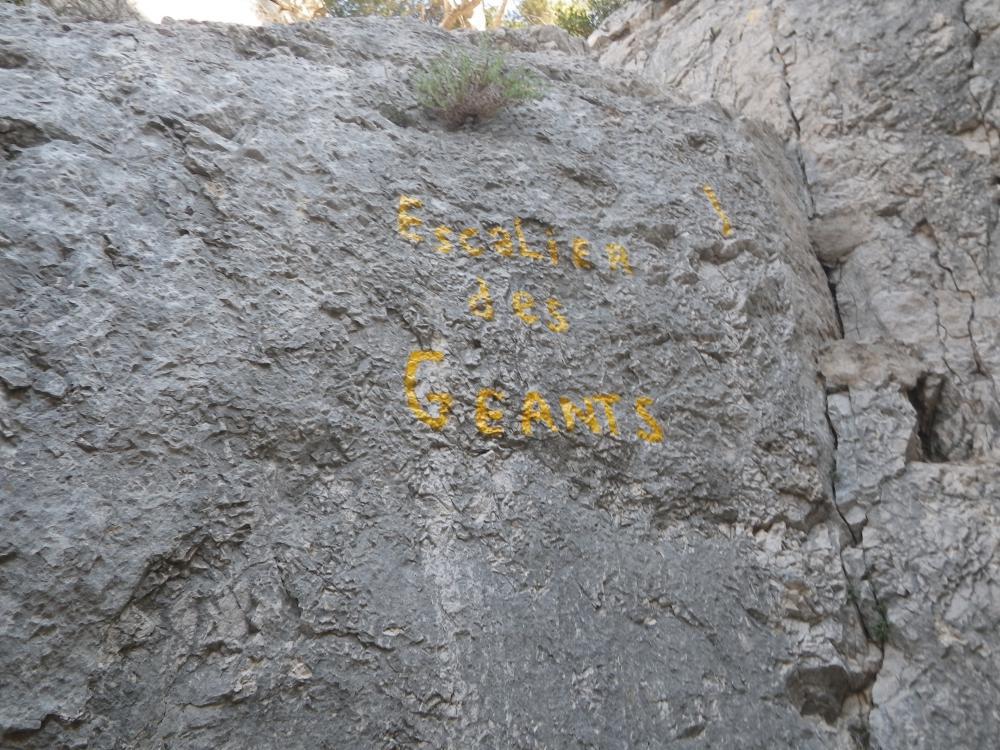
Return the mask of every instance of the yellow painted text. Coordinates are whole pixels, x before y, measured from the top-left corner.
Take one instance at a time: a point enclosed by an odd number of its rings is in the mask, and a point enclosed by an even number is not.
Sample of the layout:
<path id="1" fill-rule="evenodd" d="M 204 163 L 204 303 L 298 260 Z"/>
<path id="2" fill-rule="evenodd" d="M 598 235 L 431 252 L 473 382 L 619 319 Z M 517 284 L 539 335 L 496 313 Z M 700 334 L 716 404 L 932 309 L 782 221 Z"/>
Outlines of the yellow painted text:
<path id="1" fill-rule="evenodd" d="M 703 190 L 711 206 L 721 221 L 722 222 L 721 233 L 723 237 L 728 238 L 732 233 L 732 227 L 729 218 L 723 209 L 719 200 L 715 192 L 712 187 L 707 184 L 703 186 Z"/>
<path id="2" fill-rule="evenodd" d="M 477 282 L 479 286 L 478 291 L 471 296 L 468 301 L 470 313 L 474 316 L 481 318 L 488 321 L 492 320 L 494 316 L 494 308 L 488 285 L 485 280 L 481 278 L 477 278 Z"/>
<path id="3" fill-rule="evenodd" d="M 420 218 L 414 216 L 409 213 L 410 210 L 423 207 L 423 202 L 419 199 L 403 195 L 401 195 L 399 201 L 397 217 L 397 228 L 399 233 L 406 239 L 414 243 L 418 243 L 422 241 L 423 237 L 415 233 L 412 228 L 424 225 Z"/>
<path id="4" fill-rule="evenodd" d="M 551 409 L 547 401 L 536 391 L 531 391 L 525 394 L 521 412 L 521 424 L 523 434 L 530 437 L 533 433 L 533 422 L 539 422 L 545 424 L 553 432 L 559 431 L 552 417 Z"/>
<path id="5" fill-rule="evenodd" d="M 436 363 L 444 360 L 444 353 L 437 351 L 414 351 L 410 355 L 406 365 L 404 376 L 404 390 L 408 406 L 411 411 L 416 418 L 433 429 L 439 431 L 443 429 L 447 422 L 449 414 L 453 404 L 453 397 L 448 393 L 435 392 L 427 394 L 427 401 L 438 406 L 438 415 L 434 416 L 425 410 L 420 403 L 416 393 L 417 383 L 417 371 L 420 365 L 425 362 Z"/>

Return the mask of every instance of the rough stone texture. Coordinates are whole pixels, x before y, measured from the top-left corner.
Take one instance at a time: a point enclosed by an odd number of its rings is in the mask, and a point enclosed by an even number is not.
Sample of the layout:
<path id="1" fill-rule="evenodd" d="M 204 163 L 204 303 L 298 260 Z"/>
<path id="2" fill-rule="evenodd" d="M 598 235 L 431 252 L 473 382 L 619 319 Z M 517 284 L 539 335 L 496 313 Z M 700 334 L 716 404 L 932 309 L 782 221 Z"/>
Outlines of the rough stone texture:
<path id="1" fill-rule="evenodd" d="M 164 18 L 257 25 L 268 23 L 289 23 L 313 20 L 326 15 L 326 6 L 322 0 L 81 0 L 36 0 L 60 14 L 71 17 L 107 21 L 135 20 L 141 19 L 160 23 Z"/>
<path id="2" fill-rule="evenodd" d="M 140 16 L 135 7 L 134 0 L 38 0 L 40 4 L 44 5 L 56 13 L 74 19 L 85 19 L 105 21 L 138 20 Z M 30 4 L 26 2 L 20 4 L 25 5 Z"/>
<path id="3" fill-rule="evenodd" d="M 1000 6 L 995 0 L 815 3 L 810 0 L 631 3 L 588 40 L 604 64 L 637 72 L 666 92 L 720 102 L 731 111 L 768 122 L 784 134 L 799 159 L 811 199 L 810 233 L 817 255 L 827 267 L 844 334 L 820 355 L 820 365 L 829 389 L 829 418 L 838 439 L 835 480 L 838 507 L 855 540 L 843 555 L 871 637 L 885 642 L 885 659 L 872 690 L 871 745 L 886 748 L 995 747 L 1000 736 L 1000 534 L 996 518 L 1000 495 L 1000 298 L 997 285 L 1000 278 Z"/>
<path id="4" fill-rule="evenodd" d="M 42 8 L 0 6 L 0 443 L 0 735 L 4 748 L 730 747 L 851 748 L 864 744 L 867 689 L 881 661 L 846 580 L 842 549 L 856 550 L 833 502 L 834 443 L 815 361 L 838 327 L 826 279 L 809 246 L 808 204 L 797 166 L 770 129 L 733 120 L 718 105 L 685 105 L 577 56 L 550 51 L 511 54 L 548 81 L 545 98 L 475 130 L 446 131 L 419 112 L 408 82 L 416 61 L 464 40 L 420 24 L 369 20 L 255 28 L 222 25 L 65 22 Z M 501 256 L 502 241 L 472 257 L 457 245 L 438 253 L 435 226 L 515 228 L 516 216 L 537 259 Z M 404 394 L 404 367 L 412 351 L 437 350 L 445 361 L 420 366 L 416 396 L 435 415 L 429 392 L 454 394 L 453 413 L 441 432 L 414 418 Z M 605 419 L 568 433 L 557 400 L 618 393 L 616 436 Z M 473 399 L 484 386 L 505 391 L 501 438 L 478 434 Z M 527 392 L 539 391 L 556 410 L 552 431 L 539 421 L 526 437 L 517 412 Z M 400 195 L 422 199 L 416 245 L 396 231 Z M 949 628 L 990 622 L 970 587 Z M 665 441 L 644 443 L 634 400 L 645 395 Z M 534 293 L 542 319 L 529 326 L 511 311 L 514 293 Z M 492 290 L 495 317 L 488 322 L 469 313 L 481 277 Z M 593 270 L 575 269 L 568 254 L 573 237 L 589 238 Z M 628 247 L 633 275 L 608 267 L 606 243 Z M 570 330 L 553 333 L 542 300 L 557 298 Z M 956 486 L 943 466 L 940 480 L 976 509 L 975 484 Z M 703 189 L 708 183 L 733 222 L 730 237 Z M 547 227 L 561 255 L 550 264 Z M 894 619 L 906 600 L 888 599 Z"/>

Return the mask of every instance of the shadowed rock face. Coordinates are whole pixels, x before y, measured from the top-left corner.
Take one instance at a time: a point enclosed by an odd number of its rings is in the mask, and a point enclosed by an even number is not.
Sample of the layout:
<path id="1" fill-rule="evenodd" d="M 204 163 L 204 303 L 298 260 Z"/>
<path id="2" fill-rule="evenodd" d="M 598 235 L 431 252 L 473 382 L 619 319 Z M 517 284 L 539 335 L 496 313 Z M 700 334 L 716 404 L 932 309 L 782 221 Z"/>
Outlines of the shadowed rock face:
<path id="1" fill-rule="evenodd" d="M 531 38 L 505 34 L 514 58 L 548 80 L 545 98 L 478 128 L 446 132 L 417 109 L 408 81 L 416 61 L 464 40 L 418 24 L 369 20 L 259 29 L 199 24 L 75 23 L 0 3 L 0 385 L 0 731 L 4 748 L 693 747 L 851 748 L 867 733 L 867 691 L 883 656 L 871 639 L 870 594 L 847 585 L 870 550 L 855 545 L 831 495 L 835 444 L 816 358 L 839 333 L 827 280 L 811 249 L 808 199 L 798 166 L 767 127 L 735 121 L 716 105 L 687 105 L 571 54 L 531 51 Z M 888 449 L 867 455 L 861 421 L 855 441 L 839 426 L 838 487 L 850 452 L 897 481 L 919 481 Z M 924 465 L 921 484 L 978 507 L 974 484 L 959 484 L 944 466 Z M 893 484 L 920 530 L 932 524 L 922 500 Z M 966 617 L 987 618 L 975 605 L 988 578 L 970 580 Z M 885 389 L 871 394 L 903 415 L 912 402 Z M 907 431 L 903 420 L 874 425 L 877 435 Z M 887 598 L 894 620 L 902 598 Z"/>
<path id="2" fill-rule="evenodd" d="M 1000 187 L 1000 6 L 989 0 L 942 2 L 686 2 L 629 5 L 589 40 L 605 64 L 637 72 L 660 89 L 697 100 L 710 99 L 777 127 L 797 151 L 810 196 L 810 236 L 829 275 L 844 333 L 820 355 L 820 365 L 830 393 L 828 413 L 838 439 L 834 485 L 838 507 L 853 536 L 843 558 L 872 636 L 886 636 L 885 660 L 872 689 L 871 742 L 881 748 L 994 747 L 1000 732 L 1000 629 L 1000 572 L 997 518 L 1000 499 L 1000 294 Z"/>

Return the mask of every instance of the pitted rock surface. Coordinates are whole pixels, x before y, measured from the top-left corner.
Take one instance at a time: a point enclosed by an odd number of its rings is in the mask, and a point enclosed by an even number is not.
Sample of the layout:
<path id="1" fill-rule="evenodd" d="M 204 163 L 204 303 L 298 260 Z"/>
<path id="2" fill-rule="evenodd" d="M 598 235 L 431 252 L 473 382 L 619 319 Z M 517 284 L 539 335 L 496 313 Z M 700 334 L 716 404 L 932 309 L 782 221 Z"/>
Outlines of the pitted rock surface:
<path id="1" fill-rule="evenodd" d="M 1000 573 L 997 513 L 1000 500 L 1000 292 L 1000 5 L 990 0 L 867 3 L 858 1 L 819 4 L 800 0 L 632 3 L 589 40 L 604 64 L 640 73 L 651 85 L 694 100 L 712 100 L 779 129 L 797 153 L 811 198 L 810 236 L 829 275 L 844 333 L 821 354 L 820 365 L 829 389 L 829 417 L 838 438 L 835 485 L 838 508 L 853 537 L 843 559 L 871 636 L 884 641 L 885 659 L 871 692 L 870 745 L 883 748 L 994 747 L 1000 732 Z"/>
<path id="2" fill-rule="evenodd" d="M 207 2 L 200 0 L 33 0 L 44 4 L 58 14 L 73 18 L 107 21 L 144 20 L 160 23 L 165 19 L 202 21 L 258 25 L 273 23 L 291 23 L 311 20 L 325 16 L 327 12 L 324 0 L 214 0 Z"/>
<path id="3" fill-rule="evenodd" d="M 414 23 L 368 20 L 257 28 L 192 23 L 68 22 L 39 7 L 0 6 L 0 264 L 0 738 L 15 748 L 682 747 L 841 748 L 864 746 L 884 655 L 874 631 L 882 601 L 889 604 L 891 649 L 929 631 L 905 628 L 900 595 L 928 579 L 913 565 L 924 538 L 881 526 L 886 547 L 868 550 L 835 492 L 853 455 L 866 480 L 916 481 L 978 509 L 987 481 L 972 468 L 958 482 L 946 467 L 917 470 L 893 454 L 917 429 L 910 400 L 881 383 L 828 395 L 821 374 L 840 332 L 828 281 L 813 251 L 812 207 L 799 165 L 769 127 L 737 120 L 716 104 L 691 104 L 595 64 L 549 32 L 503 33 L 501 43 L 545 80 L 545 98 L 478 127 L 446 132 L 417 107 L 410 82 L 419 61 L 467 39 Z M 980 580 L 960 565 L 948 571 L 968 605 L 943 622 L 961 648 L 979 648 L 980 662 L 937 651 L 960 668 L 950 690 L 966 698 L 990 665 L 989 567 Z M 877 400 L 900 419 L 871 425 L 886 450 L 868 456 L 861 422 L 851 434 L 839 423 Z M 933 533 L 934 516 L 901 485 L 892 485 L 922 535 Z M 891 504 L 860 491 L 854 501 L 871 524 Z M 888 598 L 890 564 L 869 567 L 879 549 L 893 551 L 895 598 Z M 987 554 L 993 537 L 984 524 L 974 554 Z M 967 528 L 961 508 L 948 515 L 955 535 Z M 849 379 L 863 368 L 834 358 Z"/>

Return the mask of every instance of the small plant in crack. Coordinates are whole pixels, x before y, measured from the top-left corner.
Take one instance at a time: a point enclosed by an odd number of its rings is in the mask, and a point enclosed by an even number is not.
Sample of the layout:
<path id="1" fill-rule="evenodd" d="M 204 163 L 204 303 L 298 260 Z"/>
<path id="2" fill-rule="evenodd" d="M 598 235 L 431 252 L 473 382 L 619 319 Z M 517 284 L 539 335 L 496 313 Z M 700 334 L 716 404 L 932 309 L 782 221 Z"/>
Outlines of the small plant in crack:
<path id="1" fill-rule="evenodd" d="M 508 106 L 542 97 L 540 80 L 527 69 L 510 65 L 502 53 L 485 42 L 470 50 L 459 48 L 451 49 L 429 61 L 413 81 L 419 102 L 450 129 L 456 129 L 467 123 L 477 123 L 489 119 Z"/>
<path id="2" fill-rule="evenodd" d="M 859 601 L 859 595 L 857 589 L 853 584 L 849 582 L 846 588 L 846 594 L 848 602 L 853 605 L 857 605 Z"/>
<path id="3" fill-rule="evenodd" d="M 877 607 L 878 617 L 872 629 L 872 636 L 878 644 L 883 645 L 888 640 L 891 630 L 891 626 L 888 619 L 886 606 L 878 602 Z"/>

